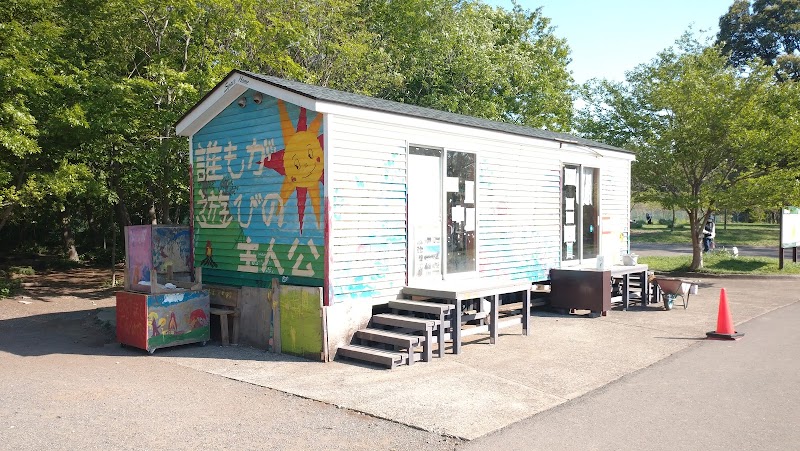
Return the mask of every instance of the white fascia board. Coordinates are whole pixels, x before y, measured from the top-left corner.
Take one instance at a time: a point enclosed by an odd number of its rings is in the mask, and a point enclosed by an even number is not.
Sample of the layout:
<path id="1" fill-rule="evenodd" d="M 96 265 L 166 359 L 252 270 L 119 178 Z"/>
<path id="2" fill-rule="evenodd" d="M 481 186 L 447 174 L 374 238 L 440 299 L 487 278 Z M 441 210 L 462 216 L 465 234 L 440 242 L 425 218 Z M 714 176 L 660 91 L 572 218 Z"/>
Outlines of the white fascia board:
<path id="1" fill-rule="evenodd" d="M 185 117 L 176 125 L 176 133 L 180 136 L 189 136 L 193 135 L 220 113 L 236 99 L 249 89 L 255 90 L 265 94 L 316 112 L 316 101 L 305 96 L 282 89 L 240 73 L 233 73 L 203 100 Z"/>
<path id="2" fill-rule="evenodd" d="M 548 149 L 555 149 L 569 152 L 568 142 L 527 136 L 449 123 L 435 120 L 379 111 L 331 102 L 319 101 L 316 106 L 318 112 L 337 115 L 387 124 L 417 128 L 433 131 L 443 138 L 443 142 L 447 141 L 446 135 L 459 136 L 459 137 L 470 136 L 477 138 L 503 142 L 511 145 L 532 146 Z M 598 156 L 625 159 L 631 161 L 635 161 L 635 156 L 628 153 L 581 145 L 584 149 L 577 150 L 581 153 L 593 153 Z M 429 145 L 439 145 L 435 143 L 425 143 Z M 446 144 L 441 147 L 448 147 Z"/>
<path id="3" fill-rule="evenodd" d="M 193 135 L 243 93 L 248 88 L 234 80 L 240 74 L 233 74 L 206 97 L 188 114 L 179 122 L 176 125 L 176 134 L 180 136 L 189 136 Z"/>

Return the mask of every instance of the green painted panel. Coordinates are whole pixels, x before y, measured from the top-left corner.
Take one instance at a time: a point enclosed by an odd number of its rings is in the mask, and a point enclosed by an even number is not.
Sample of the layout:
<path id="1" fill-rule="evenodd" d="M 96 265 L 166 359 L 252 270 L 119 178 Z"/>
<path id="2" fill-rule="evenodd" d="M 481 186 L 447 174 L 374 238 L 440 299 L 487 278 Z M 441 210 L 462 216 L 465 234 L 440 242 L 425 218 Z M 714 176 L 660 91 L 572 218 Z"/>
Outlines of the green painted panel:
<path id="1" fill-rule="evenodd" d="M 203 268 L 202 278 L 204 283 L 239 287 L 244 286 L 263 288 L 267 288 L 271 287 L 272 279 L 276 277 L 275 275 L 263 273 L 245 273 L 233 271 L 205 268 Z M 323 287 L 323 279 L 310 278 L 294 276 L 278 276 L 279 282 L 285 284 L 313 287 Z"/>
<path id="2" fill-rule="evenodd" d="M 280 288 L 280 323 L 281 353 L 300 356 L 315 360 L 322 360 L 324 340 L 322 324 L 322 292 L 320 288 L 298 287 L 283 285 Z"/>

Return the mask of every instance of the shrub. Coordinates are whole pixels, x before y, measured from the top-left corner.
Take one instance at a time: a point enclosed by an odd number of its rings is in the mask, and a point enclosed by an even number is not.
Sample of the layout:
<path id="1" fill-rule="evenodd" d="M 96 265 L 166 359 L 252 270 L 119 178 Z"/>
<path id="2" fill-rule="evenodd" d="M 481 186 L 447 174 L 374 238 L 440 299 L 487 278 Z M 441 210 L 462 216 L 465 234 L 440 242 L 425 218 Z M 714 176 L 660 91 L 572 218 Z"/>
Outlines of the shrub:
<path id="1" fill-rule="evenodd" d="M 12 296 L 16 290 L 20 287 L 20 281 L 12 279 L 9 273 L 4 271 L 0 271 L 0 299 Z"/>
<path id="2" fill-rule="evenodd" d="M 11 266 L 8 271 L 12 274 L 16 274 L 28 276 L 32 276 L 35 275 L 35 270 L 30 266 Z"/>
<path id="3" fill-rule="evenodd" d="M 662 218 L 658 220 L 658 222 L 660 225 L 664 225 L 668 227 L 673 227 L 673 221 L 670 219 L 669 219 Z"/>

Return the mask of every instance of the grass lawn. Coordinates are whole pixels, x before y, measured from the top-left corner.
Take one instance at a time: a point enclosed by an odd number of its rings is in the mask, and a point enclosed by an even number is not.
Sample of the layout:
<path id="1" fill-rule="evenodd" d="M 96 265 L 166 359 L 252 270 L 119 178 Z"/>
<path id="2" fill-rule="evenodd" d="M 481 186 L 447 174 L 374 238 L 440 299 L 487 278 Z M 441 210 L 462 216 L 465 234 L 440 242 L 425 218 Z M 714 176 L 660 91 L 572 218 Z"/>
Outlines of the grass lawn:
<path id="1" fill-rule="evenodd" d="M 696 273 L 703 274 L 730 274 L 775 275 L 789 275 L 800 274 L 800 263 L 796 264 L 791 262 L 791 257 L 784 260 L 784 270 L 778 270 L 778 259 L 769 257 L 743 257 L 733 258 L 730 254 L 722 252 L 712 252 L 704 255 L 704 267 Z M 639 257 L 638 262 L 648 265 L 649 269 L 660 273 L 687 272 L 692 258 L 690 254 L 685 256 L 659 256 Z"/>
<path id="2" fill-rule="evenodd" d="M 716 246 L 740 246 L 744 245 L 755 246 L 779 246 L 779 224 L 763 224 L 729 223 L 726 229 L 723 224 L 716 224 Z M 678 224 L 675 229 L 671 230 L 665 225 L 654 224 L 631 229 L 631 239 L 633 243 L 691 244 L 691 237 L 688 224 Z"/>
<path id="3" fill-rule="evenodd" d="M 704 268 L 697 272 L 703 274 L 728 274 L 779 275 L 800 274 L 800 264 L 792 264 L 790 252 L 786 254 L 784 269 L 778 270 L 778 257 L 743 257 L 733 258 L 731 254 L 721 249 L 704 254 Z M 737 246 L 753 246 L 778 247 L 780 230 L 779 224 L 757 224 L 729 223 L 726 228 L 721 224 L 717 224 L 715 241 L 717 248 Z M 667 226 L 654 224 L 631 229 L 631 243 L 680 244 L 686 245 L 692 243 L 688 224 L 679 225 L 672 231 Z M 692 255 L 663 257 L 659 256 L 640 257 L 639 262 L 647 264 L 651 270 L 662 273 L 687 272 L 692 259 Z"/>

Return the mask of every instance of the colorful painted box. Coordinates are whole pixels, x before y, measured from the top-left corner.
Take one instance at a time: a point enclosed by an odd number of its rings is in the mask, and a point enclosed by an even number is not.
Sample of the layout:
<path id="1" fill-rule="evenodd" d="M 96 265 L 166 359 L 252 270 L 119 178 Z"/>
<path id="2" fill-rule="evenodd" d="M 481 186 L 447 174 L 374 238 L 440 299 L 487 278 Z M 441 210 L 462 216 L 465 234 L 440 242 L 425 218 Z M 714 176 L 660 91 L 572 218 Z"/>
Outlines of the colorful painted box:
<path id="1" fill-rule="evenodd" d="M 125 289 L 129 291 L 137 291 L 150 292 L 154 283 L 161 284 L 178 281 L 190 282 L 192 275 L 192 246 L 189 226 L 151 225 L 137 225 L 125 227 L 126 274 L 125 281 Z M 158 281 L 151 280 L 154 273 Z"/>
<path id="2" fill-rule="evenodd" d="M 163 294 L 150 294 L 122 291 L 116 293 L 117 340 L 123 345 L 131 346 L 146 350 L 151 354 L 159 348 L 199 342 L 205 344 L 210 338 L 209 313 L 209 290 L 200 290 Z"/>

